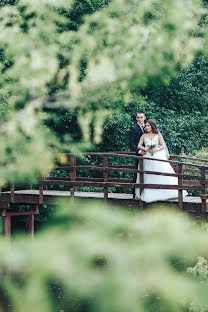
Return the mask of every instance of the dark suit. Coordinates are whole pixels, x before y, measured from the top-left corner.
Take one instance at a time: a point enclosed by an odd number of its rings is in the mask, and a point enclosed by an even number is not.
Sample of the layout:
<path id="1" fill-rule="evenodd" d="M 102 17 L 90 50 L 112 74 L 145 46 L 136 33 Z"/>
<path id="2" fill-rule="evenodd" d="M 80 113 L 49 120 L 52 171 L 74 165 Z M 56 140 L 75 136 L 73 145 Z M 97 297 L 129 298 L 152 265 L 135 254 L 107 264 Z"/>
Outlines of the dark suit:
<path id="1" fill-rule="evenodd" d="M 138 144 L 143 133 L 141 127 L 137 124 L 136 124 L 130 128 L 129 139 L 129 144 L 131 151 L 133 151 L 137 154 L 135 155 L 139 155 L 138 151 Z M 135 165 L 136 170 L 138 168 L 139 160 L 136 160 Z M 137 178 L 137 174 L 134 174 L 133 181 L 135 183 Z M 133 192 L 133 198 L 135 195 L 135 189 L 133 189 L 132 194 Z"/>

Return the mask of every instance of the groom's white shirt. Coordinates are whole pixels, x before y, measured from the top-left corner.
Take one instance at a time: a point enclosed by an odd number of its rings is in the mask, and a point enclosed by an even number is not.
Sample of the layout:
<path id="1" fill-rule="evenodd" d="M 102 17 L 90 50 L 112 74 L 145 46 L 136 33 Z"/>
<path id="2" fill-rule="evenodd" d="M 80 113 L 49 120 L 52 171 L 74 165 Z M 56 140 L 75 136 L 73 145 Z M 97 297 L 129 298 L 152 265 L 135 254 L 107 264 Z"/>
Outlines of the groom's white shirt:
<path id="1" fill-rule="evenodd" d="M 138 123 L 137 123 L 140 127 L 143 133 L 144 133 L 144 130 L 145 124 L 142 124 L 142 125 Z M 143 128 L 142 129 L 142 127 L 143 127 Z"/>

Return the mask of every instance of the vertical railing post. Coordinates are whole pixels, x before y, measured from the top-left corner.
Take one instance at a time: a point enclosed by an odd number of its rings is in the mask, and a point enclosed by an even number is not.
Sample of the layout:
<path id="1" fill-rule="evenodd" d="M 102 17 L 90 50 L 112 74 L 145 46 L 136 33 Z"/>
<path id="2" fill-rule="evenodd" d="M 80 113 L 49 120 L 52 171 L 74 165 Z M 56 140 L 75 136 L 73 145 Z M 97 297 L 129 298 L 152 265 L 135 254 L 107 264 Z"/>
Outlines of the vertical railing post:
<path id="1" fill-rule="evenodd" d="M 39 178 L 39 204 L 43 204 L 43 180 L 42 182 L 43 179 L 41 175 Z"/>
<path id="2" fill-rule="evenodd" d="M 70 159 L 70 180 L 72 181 L 76 181 L 76 160 L 75 156 L 72 156 L 71 154 Z M 74 193 L 76 189 L 76 187 L 75 186 L 71 186 L 70 189 L 71 193 L 71 197 L 74 197 Z"/>
<path id="3" fill-rule="evenodd" d="M 11 216 L 9 215 L 7 215 L 7 213 L 6 209 L 4 209 L 2 214 L 5 218 L 5 230 L 4 228 L 5 234 L 5 236 L 9 241 L 11 237 Z"/>
<path id="4" fill-rule="evenodd" d="M 139 174 L 140 178 L 140 184 L 143 184 L 144 182 L 144 166 L 142 157 L 139 161 L 139 166 L 138 166 L 141 171 Z M 142 210 L 143 208 L 143 202 L 140 198 L 139 202 L 139 206 Z M 141 195 L 144 189 L 141 187 L 140 188 L 140 197 L 141 199 Z"/>
<path id="5" fill-rule="evenodd" d="M 178 178 L 178 186 L 181 187 L 182 187 L 183 183 L 183 175 L 182 177 L 183 173 L 183 164 L 179 163 L 181 164 L 178 164 L 178 173 L 180 176 Z M 183 191 L 184 190 L 180 189 L 178 191 L 178 203 L 180 208 L 183 209 Z"/>
<path id="6" fill-rule="evenodd" d="M 206 169 L 202 167 L 201 170 L 201 178 L 200 183 L 202 187 L 201 200 L 202 216 L 203 219 L 206 219 Z"/>
<path id="7" fill-rule="evenodd" d="M 108 171 L 106 169 L 108 166 L 108 155 L 104 155 L 103 158 L 103 182 L 107 182 L 108 180 Z M 103 187 L 104 197 L 105 200 L 109 199 L 108 198 L 108 187 Z"/>
<path id="8" fill-rule="evenodd" d="M 46 185 L 43 185 L 43 190 L 48 190 L 48 185 L 44 184 Z M 46 176 L 42 176 L 42 179 L 45 180 L 46 178 Z"/>
<path id="9" fill-rule="evenodd" d="M 11 203 L 14 203 L 14 189 L 15 189 L 14 185 L 11 185 L 10 189 L 11 193 Z"/>

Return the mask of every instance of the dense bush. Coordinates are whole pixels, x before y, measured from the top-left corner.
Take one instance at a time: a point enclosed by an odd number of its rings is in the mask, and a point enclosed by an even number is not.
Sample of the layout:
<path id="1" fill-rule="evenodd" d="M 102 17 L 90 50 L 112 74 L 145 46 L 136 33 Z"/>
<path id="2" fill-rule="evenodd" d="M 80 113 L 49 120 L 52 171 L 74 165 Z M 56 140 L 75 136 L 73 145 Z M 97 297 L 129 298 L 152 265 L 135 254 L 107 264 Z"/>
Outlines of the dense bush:
<path id="1" fill-rule="evenodd" d="M 149 100 L 154 102 L 161 107 L 167 109 L 171 109 L 177 112 L 185 111 L 185 112 L 194 114 L 199 111 L 205 115 L 208 113 L 208 100 L 207 96 L 208 74 L 207 68 L 208 64 L 208 56 L 202 56 L 196 58 L 192 65 L 186 69 L 181 70 L 176 78 L 170 80 L 168 85 L 161 84 L 156 86 L 150 85 L 144 90 L 142 92 L 143 95 L 148 97 Z"/>
<path id="2" fill-rule="evenodd" d="M 103 126 L 103 131 L 102 142 L 99 144 L 94 146 L 94 150 L 102 152 L 107 151 L 124 151 L 129 150 L 129 128 L 136 123 L 135 118 L 135 113 L 140 110 L 145 111 L 147 118 L 155 119 L 165 139 L 171 154 L 179 154 L 184 153 L 194 155 L 196 151 L 197 151 L 208 145 L 208 130 L 207 125 L 208 121 L 208 117 L 199 111 L 190 112 L 178 110 L 178 111 L 165 108 L 162 107 L 153 102 L 149 102 L 145 106 L 135 103 L 130 104 L 119 113 L 114 113 L 109 117 L 106 120 Z M 75 111 L 60 110 L 50 114 L 46 122 L 59 136 L 69 135 L 77 142 L 82 142 L 82 133 L 77 120 L 77 112 Z"/>
<path id="3" fill-rule="evenodd" d="M 155 119 L 166 141 L 168 147 L 171 153 L 174 154 L 188 153 L 193 154 L 198 150 L 208 145 L 208 130 L 207 126 L 208 118 L 198 111 L 191 113 L 183 111 L 179 111 L 177 112 L 173 110 L 163 108 L 152 102 L 146 104 L 144 110 L 146 113 L 147 118 Z M 128 150 L 129 148 L 128 142 L 129 130 L 132 125 L 135 124 L 135 113 L 144 108 L 137 104 L 130 104 L 126 109 L 125 113 L 116 114 L 110 118 L 107 119 L 104 125 L 103 139 L 102 144 L 97 148 L 101 151 L 124 150 Z"/>

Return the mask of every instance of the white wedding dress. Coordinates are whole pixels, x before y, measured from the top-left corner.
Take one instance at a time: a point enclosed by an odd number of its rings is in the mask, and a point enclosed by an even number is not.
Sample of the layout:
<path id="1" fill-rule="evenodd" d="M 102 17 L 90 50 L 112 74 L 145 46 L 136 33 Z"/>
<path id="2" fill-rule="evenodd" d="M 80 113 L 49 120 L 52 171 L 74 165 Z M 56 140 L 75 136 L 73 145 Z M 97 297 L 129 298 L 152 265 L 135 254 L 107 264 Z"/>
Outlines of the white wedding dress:
<path id="1" fill-rule="evenodd" d="M 151 160 L 145 160 L 145 158 L 154 158 L 158 159 L 167 160 L 166 151 L 163 149 L 163 150 L 156 152 L 152 155 L 148 152 L 142 157 L 144 158 L 143 165 L 145 171 L 152 171 L 168 173 L 176 173 L 171 166 L 170 163 Z M 135 189 L 136 199 L 140 199 L 148 203 L 159 201 L 162 201 L 178 197 L 178 190 L 162 189 L 144 189 L 140 197 L 140 189 Z M 174 185 L 178 185 L 178 178 L 176 177 L 165 176 L 148 174 L 144 174 L 144 184 L 157 184 Z M 149 147 L 152 144 L 159 148 L 159 138 L 157 134 L 151 139 L 145 137 L 144 140 L 145 147 Z M 140 183 L 140 176 L 138 173 L 136 183 Z M 187 196 L 187 192 L 183 191 L 183 196 Z"/>

